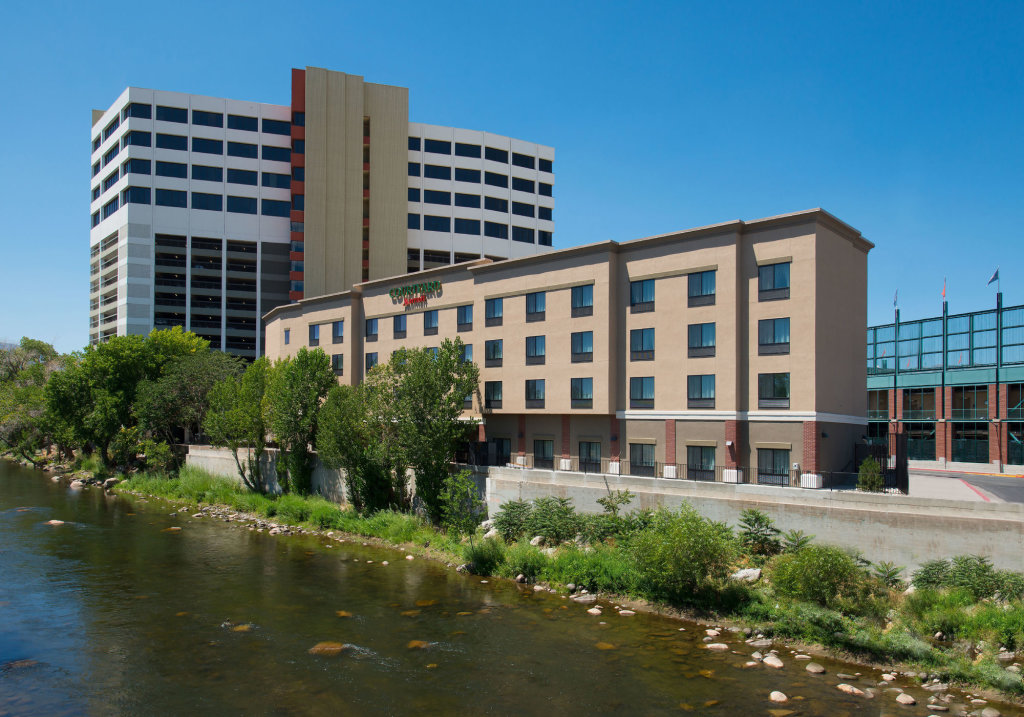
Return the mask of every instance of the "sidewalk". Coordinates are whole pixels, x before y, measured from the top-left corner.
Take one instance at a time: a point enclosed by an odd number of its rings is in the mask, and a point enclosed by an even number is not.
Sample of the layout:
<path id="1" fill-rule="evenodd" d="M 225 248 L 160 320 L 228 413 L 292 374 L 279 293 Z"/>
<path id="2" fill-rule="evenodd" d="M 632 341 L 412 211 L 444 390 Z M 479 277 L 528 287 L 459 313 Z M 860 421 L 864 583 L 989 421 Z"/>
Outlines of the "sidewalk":
<path id="1" fill-rule="evenodd" d="M 996 496 L 959 478 L 951 477 L 934 476 L 912 471 L 909 476 L 909 483 L 910 495 L 914 496 L 976 502 L 980 501 L 997 503 L 1006 502 Z"/>

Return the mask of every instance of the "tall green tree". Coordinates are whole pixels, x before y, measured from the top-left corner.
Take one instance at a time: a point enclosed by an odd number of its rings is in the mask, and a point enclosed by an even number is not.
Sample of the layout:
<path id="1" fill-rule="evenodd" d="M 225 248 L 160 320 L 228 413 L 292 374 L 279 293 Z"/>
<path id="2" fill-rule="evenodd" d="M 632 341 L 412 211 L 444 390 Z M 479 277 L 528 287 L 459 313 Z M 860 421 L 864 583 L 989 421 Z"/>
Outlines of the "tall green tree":
<path id="1" fill-rule="evenodd" d="M 287 492 L 292 488 L 300 494 L 310 493 L 316 458 L 312 452 L 315 446 L 317 433 L 317 421 L 320 405 L 336 382 L 328 357 L 321 349 L 309 350 L 303 346 L 294 358 L 285 359 L 276 363 L 270 373 L 266 392 L 270 428 L 279 446 L 278 475 L 282 490 Z"/>
<path id="2" fill-rule="evenodd" d="M 52 345 L 25 337 L 17 346 L 0 351 L 0 445 L 5 445 L 22 457 L 35 462 L 37 452 L 50 443 L 45 412 L 45 386 L 50 377 L 62 364 L 62 359 Z"/>
<path id="3" fill-rule="evenodd" d="M 242 376 L 229 376 L 213 386 L 209 394 L 209 405 L 203 425 L 213 445 L 227 448 L 232 452 L 240 478 L 251 491 L 266 494 L 268 487 L 263 470 L 263 460 L 265 455 L 268 431 L 266 416 L 266 394 L 267 378 L 271 367 L 267 358 L 261 357 L 248 366 Z M 239 451 L 245 449 L 245 462 L 239 456 Z"/>

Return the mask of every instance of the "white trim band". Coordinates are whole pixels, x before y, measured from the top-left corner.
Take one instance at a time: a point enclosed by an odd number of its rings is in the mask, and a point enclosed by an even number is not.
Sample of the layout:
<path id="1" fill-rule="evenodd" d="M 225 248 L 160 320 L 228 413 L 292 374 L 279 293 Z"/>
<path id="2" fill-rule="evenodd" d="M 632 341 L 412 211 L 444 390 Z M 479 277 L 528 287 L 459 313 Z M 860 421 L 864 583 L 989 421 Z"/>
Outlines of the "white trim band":
<path id="1" fill-rule="evenodd" d="M 738 420 L 768 422 L 803 422 L 812 421 L 867 426 L 868 418 L 842 414 L 808 411 L 665 411 L 621 410 L 616 412 L 616 418 L 627 420 L 652 420 L 711 421 Z"/>

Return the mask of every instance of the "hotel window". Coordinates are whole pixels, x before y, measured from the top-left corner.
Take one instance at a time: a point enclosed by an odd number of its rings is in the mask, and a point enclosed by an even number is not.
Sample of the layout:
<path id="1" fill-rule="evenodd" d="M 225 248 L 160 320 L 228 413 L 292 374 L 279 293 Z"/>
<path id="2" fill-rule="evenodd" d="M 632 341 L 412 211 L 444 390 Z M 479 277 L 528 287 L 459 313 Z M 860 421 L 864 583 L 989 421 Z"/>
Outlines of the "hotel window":
<path id="1" fill-rule="evenodd" d="M 687 446 L 686 478 L 690 480 L 715 481 L 715 446 Z"/>
<path id="2" fill-rule="evenodd" d="M 424 139 L 424 151 L 430 153 L 450 155 L 451 153 L 451 142 L 432 139 Z"/>
<path id="3" fill-rule="evenodd" d="M 485 326 L 501 326 L 503 321 L 503 302 L 502 298 L 494 298 L 485 300 Z"/>
<path id="4" fill-rule="evenodd" d="M 630 377 L 630 408 L 654 408 L 654 377 Z"/>
<path id="5" fill-rule="evenodd" d="M 335 374 L 340 376 L 343 375 L 343 354 L 333 354 L 331 357 L 331 364 L 332 370 Z"/>
<path id="6" fill-rule="evenodd" d="M 542 321 L 545 319 L 546 301 L 546 296 L 545 292 L 534 292 L 526 295 L 526 322 Z"/>
<path id="7" fill-rule="evenodd" d="M 286 121 L 263 118 L 262 123 L 262 131 L 265 133 L 283 135 L 290 135 L 291 126 L 290 122 Z"/>
<path id="8" fill-rule="evenodd" d="M 319 324 L 310 324 L 308 328 L 309 334 L 309 346 L 314 347 L 319 345 L 320 328 Z"/>
<path id="9" fill-rule="evenodd" d="M 485 147 L 485 159 L 506 164 L 508 163 L 508 151 L 489 147 Z"/>
<path id="10" fill-rule="evenodd" d="M 254 132 L 258 131 L 258 121 L 256 117 L 233 115 L 229 114 L 227 124 L 229 129 L 234 129 Z"/>
<path id="11" fill-rule="evenodd" d="M 454 206 L 473 208 L 480 208 L 481 204 L 480 197 L 479 195 L 475 195 L 456 192 L 454 196 Z"/>
<path id="12" fill-rule="evenodd" d="M 457 156 L 476 158 L 481 158 L 481 146 L 456 142 L 454 154 Z"/>
<path id="13" fill-rule="evenodd" d="M 421 175 L 420 164 L 416 162 L 408 162 L 408 175 L 418 177 Z"/>
<path id="14" fill-rule="evenodd" d="M 368 372 L 374 367 L 378 364 L 378 352 L 372 352 L 365 355 L 365 370 Z"/>
<path id="15" fill-rule="evenodd" d="M 593 331 L 585 331 L 583 332 L 573 332 L 571 335 L 571 363 L 589 362 L 593 361 Z"/>
<path id="16" fill-rule="evenodd" d="M 257 186 L 258 181 L 258 173 L 255 171 L 227 168 L 227 182 L 229 183 L 253 186 Z"/>
<path id="17" fill-rule="evenodd" d="M 227 156 L 257 159 L 259 152 L 258 145 L 254 144 L 228 141 L 227 146 Z"/>
<path id="18" fill-rule="evenodd" d="M 504 188 L 508 188 L 508 179 L 507 175 L 491 172 L 484 172 L 484 182 L 488 185 Z"/>
<path id="19" fill-rule="evenodd" d="M 758 407 L 767 409 L 778 408 L 788 409 L 790 405 L 790 373 L 785 373 L 758 374 Z"/>
<path id="20" fill-rule="evenodd" d="M 151 174 L 151 160 L 146 159 L 130 158 L 129 160 L 122 164 L 122 176 L 126 175 L 130 173 L 145 174 L 147 175 Z"/>
<path id="21" fill-rule="evenodd" d="M 489 340 L 485 341 L 485 367 L 498 367 L 502 366 L 503 356 L 503 342 L 500 338 L 496 340 Z"/>
<path id="22" fill-rule="evenodd" d="M 421 147 L 421 139 L 418 137 L 408 137 L 408 150 L 413 151 L 420 151 Z"/>
<path id="23" fill-rule="evenodd" d="M 223 154 L 223 141 L 197 137 L 192 137 L 192 151 L 195 153 L 203 153 L 221 155 Z"/>
<path id="24" fill-rule="evenodd" d="M 690 324 L 688 327 L 688 357 L 715 357 L 716 337 L 715 323 Z"/>
<path id="25" fill-rule="evenodd" d="M 343 343 L 344 333 L 344 321 L 336 321 L 332 323 L 332 342 L 336 344 Z"/>
<path id="26" fill-rule="evenodd" d="M 468 331 L 472 329 L 473 321 L 473 305 L 471 304 L 457 307 L 457 331 Z"/>
<path id="27" fill-rule="evenodd" d="M 451 193 L 449 192 L 425 189 L 423 192 L 423 202 L 428 203 L 442 205 L 451 205 Z"/>
<path id="28" fill-rule="evenodd" d="M 631 313 L 637 313 L 653 311 L 655 298 L 655 286 L 653 278 L 645 280 L 633 281 L 630 284 L 630 307 Z"/>
<path id="29" fill-rule="evenodd" d="M 632 329 L 630 332 L 630 361 L 643 361 L 654 360 L 654 342 L 655 336 L 653 327 L 643 329 Z"/>
<path id="30" fill-rule="evenodd" d="M 571 292 L 571 313 L 572 317 L 589 316 L 593 314 L 593 285 L 585 285 L 572 287 Z"/>
<path id="31" fill-rule="evenodd" d="M 545 336 L 530 336 L 526 337 L 526 365 L 541 365 L 545 363 Z"/>
<path id="32" fill-rule="evenodd" d="M 502 406 L 502 381 L 487 381 L 484 385 L 485 408 L 496 408 L 500 409 Z"/>
<path id="33" fill-rule="evenodd" d="M 464 363 L 471 363 L 473 360 L 473 348 L 472 344 L 464 344 L 462 348 L 461 361 Z"/>
<path id="34" fill-rule="evenodd" d="M 716 282 L 716 270 L 711 270 L 688 274 L 688 306 L 703 306 L 715 304 Z"/>
<path id="35" fill-rule="evenodd" d="M 533 170 L 535 167 L 535 159 L 534 157 L 513 152 L 512 155 L 512 164 L 521 167 Z"/>
<path id="36" fill-rule="evenodd" d="M 484 199 L 484 208 L 488 210 L 504 213 L 508 213 L 508 200 L 485 196 Z"/>
<path id="37" fill-rule="evenodd" d="M 714 408 L 715 402 L 715 374 L 709 375 L 692 375 L 688 376 L 688 408 Z"/>
<path id="38" fill-rule="evenodd" d="M 790 262 L 777 263 L 759 266 L 758 271 L 758 279 L 759 301 L 765 301 L 785 299 L 789 299 L 790 279 Z"/>
<path id="39" fill-rule="evenodd" d="M 758 329 L 759 355 L 784 354 L 790 354 L 790 318 L 783 318 L 759 320 Z"/>
<path id="40" fill-rule="evenodd" d="M 540 158 L 539 161 L 539 171 L 550 173 L 554 172 L 553 171 L 553 162 L 552 160 Z"/>
<path id="41" fill-rule="evenodd" d="M 159 121 L 165 121 L 179 123 L 188 123 L 188 111 L 183 108 L 178 108 L 162 106 L 156 106 L 156 119 Z"/>
<path id="42" fill-rule="evenodd" d="M 430 310 L 423 313 L 423 323 L 424 335 L 436 335 L 438 332 L 438 310 Z"/>
<path id="43" fill-rule="evenodd" d="M 629 443 L 630 475 L 651 477 L 655 476 L 654 444 L 640 443 Z"/>
<path id="44" fill-rule="evenodd" d="M 378 337 L 378 319 L 375 318 L 371 319 L 367 319 L 365 323 L 365 341 L 376 341 Z"/>
<path id="45" fill-rule="evenodd" d="M 766 449 L 758 448 L 757 452 L 758 470 L 758 482 L 779 485 L 788 485 L 790 478 L 790 451 L 785 449 Z"/>
<path id="46" fill-rule="evenodd" d="M 594 441 L 581 441 L 579 444 L 579 470 L 583 472 L 600 472 L 601 464 L 601 446 L 600 442 Z"/>
<path id="47" fill-rule="evenodd" d="M 503 239 L 508 239 L 508 226 L 504 224 L 494 223 L 496 222 L 484 221 L 484 235 L 489 237 Z"/>
<path id="48" fill-rule="evenodd" d="M 545 408 L 545 379 L 528 379 L 525 383 L 525 392 L 526 408 Z"/>
<path id="49" fill-rule="evenodd" d="M 538 182 L 538 194 L 545 196 L 549 196 L 549 197 L 553 195 L 553 188 L 551 184 L 542 182 Z"/>
<path id="50" fill-rule="evenodd" d="M 290 329 L 285 329 L 284 332 L 284 344 L 287 345 L 290 343 Z"/>
<path id="51" fill-rule="evenodd" d="M 481 170 L 460 168 L 456 167 L 454 173 L 455 181 L 479 184 L 481 177 Z"/>
<path id="52" fill-rule="evenodd" d="M 553 449 L 554 441 L 551 439 L 535 439 L 533 443 L 534 456 L 534 468 L 543 469 L 553 469 L 554 465 L 553 460 Z"/>
<path id="53" fill-rule="evenodd" d="M 443 166 L 424 164 L 423 167 L 423 176 L 426 178 L 431 178 L 445 180 L 451 180 L 451 167 Z"/>
<path id="54" fill-rule="evenodd" d="M 223 128 L 223 113 L 218 113 L 199 110 L 192 110 L 192 124 L 196 125 Z"/>
<path id="55" fill-rule="evenodd" d="M 571 408 L 592 408 L 593 402 L 593 378 L 589 377 L 585 378 L 571 378 Z"/>
<path id="56" fill-rule="evenodd" d="M 398 339 L 405 338 L 407 331 L 407 316 L 403 314 L 401 315 L 397 315 L 393 317 L 393 338 Z"/>

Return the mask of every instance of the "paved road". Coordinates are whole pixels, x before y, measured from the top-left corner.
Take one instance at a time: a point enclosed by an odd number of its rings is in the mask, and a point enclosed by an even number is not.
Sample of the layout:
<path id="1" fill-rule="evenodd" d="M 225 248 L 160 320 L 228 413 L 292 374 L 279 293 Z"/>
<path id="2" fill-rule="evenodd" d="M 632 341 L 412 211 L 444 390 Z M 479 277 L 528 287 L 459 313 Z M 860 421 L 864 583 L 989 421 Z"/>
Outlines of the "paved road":
<path id="1" fill-rule="evenodd" d="M 934 479 L 944 479 L 954 481 L 963 481 L 1000 500 L 1007 502 L 1024 503 L 1024 477 L 988 475 L 937 471 L 916 471 L 912 469 L 911 474 L 917 474 Z"/>

